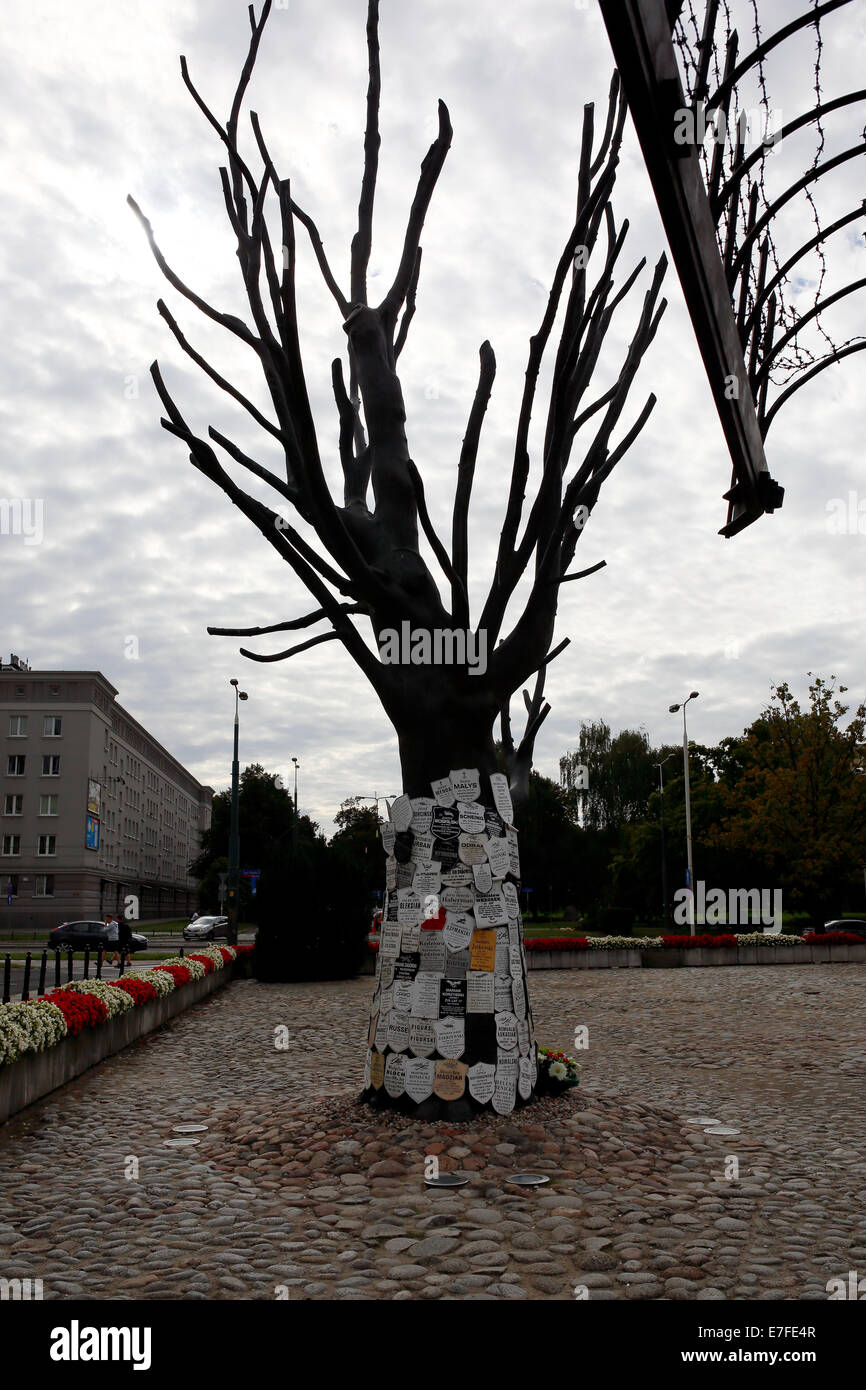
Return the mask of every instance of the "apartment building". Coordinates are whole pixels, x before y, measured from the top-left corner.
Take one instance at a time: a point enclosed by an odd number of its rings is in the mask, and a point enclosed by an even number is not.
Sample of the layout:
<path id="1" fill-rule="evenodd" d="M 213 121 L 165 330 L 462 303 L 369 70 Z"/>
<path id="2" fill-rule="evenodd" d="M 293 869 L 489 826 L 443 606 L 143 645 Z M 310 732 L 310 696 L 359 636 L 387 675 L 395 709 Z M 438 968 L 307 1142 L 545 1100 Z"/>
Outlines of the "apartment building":
<path id="1" fill-rule="evenodd" d="M 109 911 L 121 914 L 129 902 L 141 920 L 184 915 L 195 907 L 197 886 L 188 869 L 198 853 L 201 834 L 210 824 L 213 788 L 202 785 L 117 702 L 118 691 L 101 673 L 93 671 L 34 671 L 15 655 L 0 665 L 0 926 L 47 928 L 66 920 L 102 918 Z"/>

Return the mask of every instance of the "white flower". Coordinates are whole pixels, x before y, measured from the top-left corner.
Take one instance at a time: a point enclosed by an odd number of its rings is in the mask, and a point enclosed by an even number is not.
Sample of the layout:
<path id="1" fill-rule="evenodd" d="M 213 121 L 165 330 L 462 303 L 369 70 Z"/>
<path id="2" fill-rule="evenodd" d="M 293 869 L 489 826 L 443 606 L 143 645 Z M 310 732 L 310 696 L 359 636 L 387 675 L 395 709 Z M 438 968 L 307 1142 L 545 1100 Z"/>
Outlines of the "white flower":
<path id="1" fill-rule="evenodd" d="M 567 1068 L 562 1062 L 556 1061 L 550 1065 L 549 1072 L 551 1077 L 557 1080 L 563 1080 L 567 1079 Z"/>

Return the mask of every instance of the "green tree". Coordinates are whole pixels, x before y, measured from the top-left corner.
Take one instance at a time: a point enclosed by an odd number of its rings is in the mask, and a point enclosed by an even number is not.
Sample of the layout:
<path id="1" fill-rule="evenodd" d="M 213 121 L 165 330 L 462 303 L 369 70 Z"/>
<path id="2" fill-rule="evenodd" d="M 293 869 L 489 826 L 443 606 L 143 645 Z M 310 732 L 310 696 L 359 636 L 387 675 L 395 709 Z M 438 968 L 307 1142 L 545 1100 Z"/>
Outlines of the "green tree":
<path id="1" fill-rule="evenodd" d="M 343 802 L 334 819 L 338 828 L 330 842 L 331 849 L 343 856 L 346 863 L 352 866 L 363 883 L 367 902 L 371 907 L 380 892 L 384 867 L 384 851 L 381 838 L 377 807 L 363 806 L 351 798 Z"/>
<path id="2" fill-rule="evenodd" d="M 653 767 L 656 756 L 644 731 L 623 729 L 615 738 L 611 738 L 611 730 L 604 720 L 582 723 L 576 750 L 565 754 L 560 760 L 560 779 L 563 786 L 573 791 L 578 801 L 581 824 L 588 830 L 615 829 L 645 817 L 656 774 Z"/>

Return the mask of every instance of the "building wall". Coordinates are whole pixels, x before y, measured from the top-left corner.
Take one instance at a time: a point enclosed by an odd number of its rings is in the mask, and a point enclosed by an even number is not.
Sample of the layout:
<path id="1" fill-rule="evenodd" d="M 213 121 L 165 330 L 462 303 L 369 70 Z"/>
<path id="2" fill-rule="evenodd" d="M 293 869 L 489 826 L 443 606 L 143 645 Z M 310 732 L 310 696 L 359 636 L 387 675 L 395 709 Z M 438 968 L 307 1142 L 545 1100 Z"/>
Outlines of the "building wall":
<path id="1" fill-rule="evenodd" d="M 0 853 L 0 926 L 44 928 L 77 918 L 100 918 L 108 911 L 123 912 L 126 905 L 141 920 L 182 915 L 195 906 L 197 887 L 187 868 L 198 852 L 201 832 L 209 826 L 212 788 L 203 786 L 116 702 L 117 690 L 98 672 L 33 672 L 1 668 L 0 673 L 0 836 L 19 835 L 18 854 Z M 24 776 L 10 775 L 9 755 L 25 759 Z M 44 731 L 44 718 L 61 719 L 60 736 Z M 22 815 L 10 814 L 9 796 L 23 796 Z M 43 757 L 60 757 L 59 776 L 43 765 Z M 88 841 L 89 816 L 98 822 L 98 844 Z M 26 736 L 17 736 L 9 720 L 27 719 Z M 17 892 L 8 906 L 7 882 L 17 874 Z M 39 839 L 47 834 L 55 837 L 53 846 Z M 89 809 L 89 791 L 98 793 Z M 0 850 L 14 848 L 0 840 Z M 51 875 L 47 885 L 39 876 Z M 47 897 L 40 889 L 53 888 Z"/>

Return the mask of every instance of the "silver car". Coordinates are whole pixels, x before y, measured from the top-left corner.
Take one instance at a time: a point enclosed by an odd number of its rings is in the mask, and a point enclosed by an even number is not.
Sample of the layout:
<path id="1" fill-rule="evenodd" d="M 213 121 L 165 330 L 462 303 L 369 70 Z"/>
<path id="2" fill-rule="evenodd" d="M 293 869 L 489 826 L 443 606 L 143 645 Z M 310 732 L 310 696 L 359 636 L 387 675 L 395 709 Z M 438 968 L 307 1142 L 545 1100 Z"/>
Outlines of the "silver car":
<path id="1" fill-rule="evenodd" d="M 224 916 L 201 916 L 186 926 L 183 931 L 183 939 L 187 941 L 213 940 L 219 937 L 227 937 L 228 918 Z"/>

